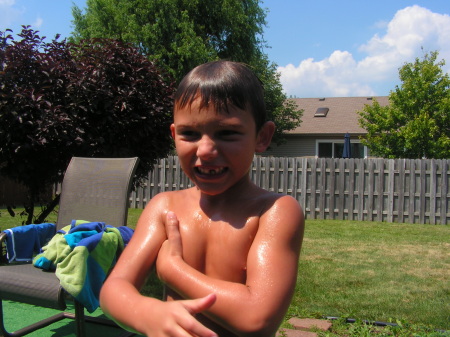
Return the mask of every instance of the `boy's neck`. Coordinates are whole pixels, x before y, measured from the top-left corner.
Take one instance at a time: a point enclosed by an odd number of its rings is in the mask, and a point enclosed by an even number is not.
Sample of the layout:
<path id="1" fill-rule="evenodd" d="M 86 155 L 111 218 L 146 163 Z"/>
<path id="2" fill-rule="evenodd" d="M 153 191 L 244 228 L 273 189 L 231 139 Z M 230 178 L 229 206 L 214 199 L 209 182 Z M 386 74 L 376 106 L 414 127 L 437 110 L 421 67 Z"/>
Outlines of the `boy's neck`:
<path id="1" fill-rule="evenodd" d="M 260 190 L 251 180 L 248 174 L 247 174 L 238 182 L 230 188 L 224 192 L 216 195 L 209 195 L 200 191 L 200 204 L 217 207 L 222 207 L 220 206 L 225 204 L 235 203 L 239 200 L 245 199 L 254 194 L 256 190 Z"/>

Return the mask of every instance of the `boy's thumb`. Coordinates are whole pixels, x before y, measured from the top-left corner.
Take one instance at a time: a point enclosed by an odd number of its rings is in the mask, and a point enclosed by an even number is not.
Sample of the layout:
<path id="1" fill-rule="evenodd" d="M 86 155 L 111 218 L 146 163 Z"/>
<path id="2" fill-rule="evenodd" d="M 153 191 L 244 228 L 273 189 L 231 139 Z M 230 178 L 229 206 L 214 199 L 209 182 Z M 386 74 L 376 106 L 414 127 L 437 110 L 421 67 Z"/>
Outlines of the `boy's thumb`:
<path id="1" fill-rule="evenodd" d="M 166 230 L 166 234 L 168 237 L 172 234 L 178 234 L 179 232 L 179 228 L 178 230 L 179 225 L 177 217 L 175 213 L 171 211 L 169 211 L 166 216 L 165 226 Z"/>
<path id="2" fill-rule="evenodd" d="M 193 315 L 197 313 L 199 313 L 208 309 L 215 303 L 216 299 L 216 295 L 214 294 L 210 294 L 206 296 L 201 298 L 190 300 L 185 301 L 185 304 L 188 311 Z"/>

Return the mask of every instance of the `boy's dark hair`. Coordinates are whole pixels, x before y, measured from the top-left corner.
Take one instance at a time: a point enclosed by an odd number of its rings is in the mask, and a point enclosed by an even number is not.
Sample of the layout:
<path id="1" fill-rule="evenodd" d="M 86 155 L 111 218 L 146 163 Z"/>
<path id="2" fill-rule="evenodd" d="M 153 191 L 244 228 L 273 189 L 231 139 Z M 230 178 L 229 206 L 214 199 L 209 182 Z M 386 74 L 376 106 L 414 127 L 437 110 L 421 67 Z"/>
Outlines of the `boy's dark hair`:
<path id="1" fill-rule="evenodd" d="M 257 130 L 260 129 L 267 119 L 267 114 L 264 99 L 264 93 L 261 81 L 258 78 L 247 66 L 241 63 L 221 60 L 206 63 L 196 67 L 187 74 L 181 81 L 175 94 L 175 109 L 191 105 L 196 98 L 201 97 L 200 109 L 207 107 L 213 103 L 217 112 L 228 112 L 228 104 L 244 110 L 249 108 L 254 118 Z"/>

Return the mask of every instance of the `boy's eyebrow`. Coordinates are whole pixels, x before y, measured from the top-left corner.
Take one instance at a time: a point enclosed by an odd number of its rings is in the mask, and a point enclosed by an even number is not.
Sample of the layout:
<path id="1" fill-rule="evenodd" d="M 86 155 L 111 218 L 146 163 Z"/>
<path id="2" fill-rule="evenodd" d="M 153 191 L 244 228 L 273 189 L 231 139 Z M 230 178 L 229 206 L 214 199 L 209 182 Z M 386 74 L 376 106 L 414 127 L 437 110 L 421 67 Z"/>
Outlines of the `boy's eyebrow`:
<path id="1" fill-rule="evenodd" d="M 246 126 L 241 123 L 237 122 L 230 122 L 226 123 L 222 122 L 219 122 L 219 126 L 223 127 L 234 128 L 238 129 L 241 128 L 245 128 Z"/>
<path id="2" fill-rule="evenodd" d="M 190 128 L 195 127 L 199 124 L 195 123 L 184 124 L 178 123 L 174 123 L 175 127 L 178 128 Z"/>
<path id="3" fill-rule="evenodd" d="M 247 126 L 239 122 L 224 122 L 222 121 L 217 124 L 221 127 L 231 128 L 238 129 L 245 129 L 246 127 Z M 184 124 L 176 123 L 175 126 L 178 129 L 182 129 L 196 127 L 199 125 L 196 123 L 188 124 Z"/>
<path id="4" fill-rule="evenodd" d="M 247 128 L 247 126 L 240 124 L 223 124 L 219 125 L 219 131 L 220 129 L 227 130 L 232 130 L 236 131 L 241 132 L 245 131 Z M 195 125 L 177 125 L 175 128 L 176 132 L 178 133 L 192 130 L 193 132 L 197 129 Z"/>

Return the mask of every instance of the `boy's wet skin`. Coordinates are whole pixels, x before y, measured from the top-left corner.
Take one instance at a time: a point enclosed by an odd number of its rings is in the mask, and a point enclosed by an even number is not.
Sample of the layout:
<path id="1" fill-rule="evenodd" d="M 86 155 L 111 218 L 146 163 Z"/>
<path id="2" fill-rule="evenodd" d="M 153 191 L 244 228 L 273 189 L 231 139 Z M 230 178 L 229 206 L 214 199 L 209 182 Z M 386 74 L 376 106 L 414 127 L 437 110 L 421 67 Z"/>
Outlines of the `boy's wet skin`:
<path id="1" fill-rule="evenodd" d="M 255 198 L 239 202 L 230 202 L 227 215 L 223 217 L 219 214 L 208 216 L 208 212 L 192 207 L 194 203 L 189 203 L 189 194 L 196 191 L 187 190 L 177 195 L 170 203 L 174 205 L 179 201 L 183 207 L 173 207 L 172 209 L 178 217 L 183 251 L 182 255 L 185 262 L 197 270 L 212 277 L 232 282 L 245 283 L 247 274 L 247 260 L 249 251 L 259 227 L 259 216 L 263 213 L 269 204 L 273 202 L 275 197 Z M 248 216 L 239 214 L 238 210 L 242 207 L 242 202 L 246 202 L 246 208 L 251 210 Z M 192 214 L 195 214 L 195 220 L 192 220 Z"/>
<path id="2" fill-rule="evenodd" d="M 262 152 L 269 146 L 275 125 L 261 117 L 265 112 L 261 85 L 255 76 L 244 65 L 219 61 L 197 67 L 181 83 L 175 101 L 174 122 L 170 128 L 182 169 L 196 186 L 189 189 L 158 194 L 147 205 L 138 222 L 135 233 L 101 291 L 101 305 L 105 312 L 122 324 L 147 336 L 196 336 L 205 337 L 222 336 L 273 336 L 282 320 L 289 305 L 295 288 L 299 256 L 304 227 L 303 213 L 297 201 L 292 197 L 262 190 L 251 181 L 249 173 L 255 152 Z M 150 270 L 155 267 L 159 277 L 167 285 L 167 301 L 163 302 L 152 298 L 142 296 L 139 292 Z M 206 86 L 204 90 L 189 87 L 192 83 Z"/>
<path id="3" fill-rule="evenodd" d="M 265 213 L 280 196 L 268 192 L 255 186 L 250 180 L 248 173 L 254 154 L 266 147 L 267 138 L 271 137 L 273 125 L 267 123 L 258 133 L 252 115 L 247 111 L 231 107 L 225 112 L 217 112 L 212 104 L 205 108 L 200 107 L 200 99 L 195 99 L 191 106 L 176 110 L 171 129 L 183 170 L 195 184 L 196 188 L 178 192 L 172 196 L 168 209 L 174 211 L 178 218 L 183 252 L 183 260 L 198 271 L 213 278 L 236 283 L 245 284 L 247 279 L 247 262 L 249 251 L 259 227 L 260 215 Z M 214 331 L 221 330 L 220 336 L 235 336 L 203 316 L 200 321 Z M 184 298 L 169 288 L 167 300 Z M 239 210 L 245 205 L 245 213 Z M 161 271 L 160 277 L 165 278 Z"/>
<path id="4" fill-rule="evenodd" d="M 173 209 L 177 215 L 179 222 L 179 230 L 181 238 L 183 260 L 192 267 L 204 274 L 216 279 L 236 283 L 245 284 L 247 280 L 247 262 L 250 250 L 258 230 L 260 222 L 260 216 L 272 207 L 274 203 L 281 196 L 269 193 L 261 194 L 260 190 L 230 201 L 227 207 L 221 208 L 220 212 L 197 210 L 198 198 L 190 198 L 199 192 L 194 188 L 175 195 L 171 199 L 169 208 Z M 216 323 L 221 318 L 210 316 L 213 320 L 201 314 L 197 314 L 196 318 L 203 324 L 221 336 L 238 336 Z M 167 287 L 167 300 L 183 299 L 187 294 L 180 295 L 174 290 Z M 169 264 L 161 268 L 158 268 L 159 276 L 165 279 L 164 273 L 171 273 Z M 247 216 L 238 212 L 244 204 L 251 215 Z M 264 247 L 259 247 L 259 253 L 264 257 Z M 183 205 L 183 207 L 175 207 L 175 205 Z M 195 214 L 193 222 L 191 214 Z M 156 266 L 160 266 L 158 261 Z"/>
<path id="5" fill-rule="evenodd" d="M 179 228 L 183 250 L 183 258 L 185 262 L 197 270 L 211 277 L 231 282 L 246 284 L 247 269 L 246 265 L 249 251 L 258 230 L 260 214 L 270 207 L 278 196 L 274 195 L 267 195 L 261 196 L 259 192 L 231 200 L 226 206 L 218 211 L 214 211 L 205 206 L 206 213 L 203 209 L 198 210 L 198 198 L 191 198 L 190 194 L 198 194 L 197 190 L 187 190 L 173 197 L 173 205 L 184 205 L 175 211 L 179 221 Z M 197 314 L 195 318 L 222 337 L 235 335 L 203 315 Z M 167 300 L 181 299 L 184 298 L 173 290 L 167 287 Z M 242 208 L 242 203 L 245 204 L 250 216 L 244 217 L 235 210 Z"/>

